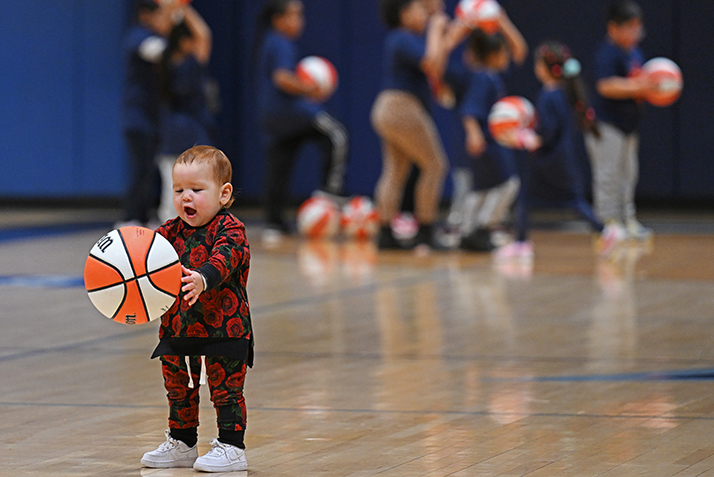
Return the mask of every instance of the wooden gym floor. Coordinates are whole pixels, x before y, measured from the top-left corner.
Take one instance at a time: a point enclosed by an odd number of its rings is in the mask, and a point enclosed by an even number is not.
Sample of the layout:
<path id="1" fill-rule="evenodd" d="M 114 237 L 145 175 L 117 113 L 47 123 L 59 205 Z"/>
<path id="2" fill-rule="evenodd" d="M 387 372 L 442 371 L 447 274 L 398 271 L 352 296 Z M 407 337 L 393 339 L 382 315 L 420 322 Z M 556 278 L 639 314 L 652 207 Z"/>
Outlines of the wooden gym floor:
<path id="1" fill-rule="evenodd" d="M 247 227 L 253 254 L 249 290 L 257 341 L 256 364 L 247 377 L 246 392 L 249 414 L 247 453 L 250 476 L 390 477 L 395 476 L 714 476 L 714 242 L 711 217 L 689 219 L 655 216 L 646 221 L 658 233 L 651 244 L 623 246 L 610 260 L 596 261 L 589 235 L 579 230 L 540 230 L 534 233 L 536 256 L 533 268 L 520 264 L 497 265 L 488 255 L 452 252 L 420 257 L 405 252 L 378 253 L 368 245 L 290 241 L 271 251 L 261 247 L 258 225 Z M 167 411 L 159 364 L 148 357 L 157 340 L 155 324 L 131 327 L 105 320 L 91 305 L 81 284 L 82 265 L 91 246 L 108 228 L 58 211 L 39 215 L 35 224 L 22 223 L 23 212 L 0 212 L 0 476 L 189 476 L 193 470 L 142 470 L 138 459 L 163 441 Z M 215 434 L 214 414 L 204 389 L 199 436 L 201 454 Z"/>

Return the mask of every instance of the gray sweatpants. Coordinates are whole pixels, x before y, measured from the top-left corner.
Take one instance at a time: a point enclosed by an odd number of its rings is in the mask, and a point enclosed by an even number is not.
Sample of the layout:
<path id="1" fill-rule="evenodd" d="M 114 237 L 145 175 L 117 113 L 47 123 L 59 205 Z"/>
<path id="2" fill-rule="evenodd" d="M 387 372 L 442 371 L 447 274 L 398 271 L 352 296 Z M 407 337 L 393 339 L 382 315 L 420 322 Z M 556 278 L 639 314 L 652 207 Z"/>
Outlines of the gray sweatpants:
<path id="1" fill-rule="evenodd" d="M 598 125 L 601 135 L 599 139 L 590 134 L 586 135 L 585 140 L 590 158 L 593 178 L 593 193 L 595 213 L 602 222 L 613 220 L 623 223 L 631 219 L 635 219 L 636 211 L 634 197 L 639 174 L 638 156 L 639 142 L 639 133 L 626 134 L 617 127 L 601 121 Z"/>

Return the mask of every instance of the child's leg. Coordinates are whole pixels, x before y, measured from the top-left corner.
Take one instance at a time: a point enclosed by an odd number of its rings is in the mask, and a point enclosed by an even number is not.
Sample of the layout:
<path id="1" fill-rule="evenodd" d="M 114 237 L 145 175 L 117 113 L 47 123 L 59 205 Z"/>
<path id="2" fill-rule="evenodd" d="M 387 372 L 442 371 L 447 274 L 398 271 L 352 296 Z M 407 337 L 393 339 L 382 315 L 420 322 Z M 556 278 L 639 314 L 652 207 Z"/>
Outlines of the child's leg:
<path id="1" fill-rule="evenodd" d="M 638 150 L 639 148 L 639 136 L 635 133 L 626 136 L 623 149 L 623 192 L 623 213 L 625 221 L 635 220 L 636 216 L 635 196 L 635 192 L 639 176 Z"/>
<path id="2" fill-rule="evenodd" d="M 243 391 L 246 373 L 246 365 L 245 361 L 221 357 L 207 357 L 207 368 L 208 382 L 211 392 L 211 398 L 217 413 L 217 421 L 219 434 L 218 440 L 242 449 L 246 448 L 243 441 L 247 420 L 247 412 Z"/>
<path id="3" fill-rule="evenodd" d="M 601 136 L 599 139 L 590 134 L 586 136 L 586 141 L 592 166 L 594 203 L 597 216 L 604 222 L 612 220 L 623 222 L 623 192 L 622 188 L 623 178 L 623 152 L 626 148 L 625 134 L 617 128 L 606 123 L 599 123 Z"/>
<path id="4" fill-rule="evenodd" d="M 291 139 L 272 139 L 267 148 L 267 161 L 265 175 L 265 203 L 268 225 L 280 228 L 283 224 L 283 209 L 286 204 L 295 156 L 301 141 L 300 137 Z"/>
<path id="5" fill-rule="evenodd" d="M 469 194 L 473 187 L 473 175 L 470 169 L 465 167 L 454 168 L 452 172 L 453 188 L 452 201 L 449 214 L 447 220 L 448 224 L 452 227 L 460 227 L 466 217 L 463 216 L 467 194 Z"/>
<path id="6" fill-rule="evenodd" d="M 602 222 L 597 218 L 589 203 L 583 198 L 576 198 L 574 205 L 575 210 L 586 220 L 590 223 L 593 229 L 598 232 L 602 232 L 604 226 Z"/>
<path id="7" fill-rule="evenodd" d="M 504 223 L 511 206 L 519 193 L 520 186 L 520 182 L 519 178 L 515 176 L 510 178 L 502 184 L 489 190 L 486 194 L 481 208 L 476 219 L 477 227 L 490 227 Z"/>
<path id="8" fill-rule="evenodd" d="M 382 170 L 375 189 L 375 200 L 383 225 L 389 225 L 392 219 L 398 212 L 401 199 L 405 184 L 410 170 L 411 164 L 405 155 L 394 145 L 386 141 L 382 141 L 382 145 L 383 163 Z"/>
<path id="9" fill-rule="evenodd" d="M 197 428 L 199 424 L 198 416 L 199 404 L 199 379 L 200 363 L 197 357 L 191 358 L 191 373 L 194 384 L 194 388 L 189 388 L 189 378 L 187 366 L 184 357 L 174 356 L 161 356 L 162 373 L 169 403 L 169 425 L 171 436 L 175 439 L 181 440 L 191 447 L 195 445 L 197 438 Z"/>
<path id="10" fill-rule="evenodd" d="M 323 190 L 331 194 L 340 195 L 343 193 L 345 173 L 346 173 L 348 151 L 349 147 L 348 134 L 346 128 L 338 121 L 326 112 L 319 112 L 315 119 L 313 125 L 318 135 L 318 141 L 324 155 L 324 163 Z"/>
<path id="11" fill-rule="evenodd" d="M 177 216 L 173 203 L 173 193 L 172 172 L 173 166 L 177 158 L 176 156 L 166 155 L 161 155 L 158 159 L 158 166 L 161 178 L 161 195 L 160 204 L 157 213 L 159 221 L 163 223 Z"/>

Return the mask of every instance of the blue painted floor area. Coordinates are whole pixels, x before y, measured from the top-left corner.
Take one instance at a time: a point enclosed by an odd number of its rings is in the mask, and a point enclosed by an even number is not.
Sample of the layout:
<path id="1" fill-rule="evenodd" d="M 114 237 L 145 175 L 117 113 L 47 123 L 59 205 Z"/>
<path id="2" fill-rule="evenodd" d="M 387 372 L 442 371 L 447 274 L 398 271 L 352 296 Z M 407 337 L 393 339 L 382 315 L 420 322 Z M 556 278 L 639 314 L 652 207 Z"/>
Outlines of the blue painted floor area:
<path id="1" fill-rule="evenodd" d="M 103 228 L 108 230 L 113 227 L 113 222 L 83 222 L 81 223 L 73 223 L 49 225 L 5 228 L 5 229 L 0 228 L 0 243 L 35 238 L 55 236 Z"/>
<path id="2" fill-rule="evenodd" d="M 67 288 L 84 287 L 84 282 L 83 277 L 79 276 L 47 275 L 30 276 L 28 275 L 0 275 L 0 287 L 13 287 L 36 288 Z"/>

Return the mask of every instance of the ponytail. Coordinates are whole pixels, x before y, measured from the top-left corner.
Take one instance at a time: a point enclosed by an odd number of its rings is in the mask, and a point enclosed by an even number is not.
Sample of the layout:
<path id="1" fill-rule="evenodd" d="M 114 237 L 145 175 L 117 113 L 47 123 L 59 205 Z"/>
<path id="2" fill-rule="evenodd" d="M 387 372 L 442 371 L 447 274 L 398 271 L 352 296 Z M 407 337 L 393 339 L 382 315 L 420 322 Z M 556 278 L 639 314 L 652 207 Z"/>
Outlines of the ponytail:
<path id="1" fill-rule="evenodd" d="M 553 77 L 562 81 L 567 98 L 577 117 L 579 127 L 586 132 L 592 133 L 597 138 L 601 137 L 597 124 L 594 110 L 590 105 L 586 89 L 581 76 L 581 66 L 579 61 L 571 56 L 568 47 L 553 40 L 542 44 L 536 51 L 536 61 L 542 60 Z"/>
<path id="2" fill-rule="evenodd" d="M 259 53 L 265 33 L 272 28 L 272 24 L 274 16 L 284 14 L 288 6 L 293 0 L 266 0 L 262 6 L 257 16 L 256 27 L 253 44 L 253 48 L 251 61 L 252 65 L 251 71 L 256 71 L 257 67 Z"/>

